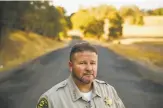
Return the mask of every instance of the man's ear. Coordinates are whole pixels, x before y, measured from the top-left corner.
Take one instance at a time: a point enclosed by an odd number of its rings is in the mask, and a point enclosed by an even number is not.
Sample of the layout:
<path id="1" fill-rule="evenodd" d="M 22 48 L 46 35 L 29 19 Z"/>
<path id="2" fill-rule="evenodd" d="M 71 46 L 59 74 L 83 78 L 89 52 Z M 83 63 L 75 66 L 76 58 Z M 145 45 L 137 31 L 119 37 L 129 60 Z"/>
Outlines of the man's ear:
<path id="1" fill-rule="evenodd" d="M 73 64 L 70 60 L 69 63 L 69 68 L 70 72 L 72 72 L 72 68 Z"/>

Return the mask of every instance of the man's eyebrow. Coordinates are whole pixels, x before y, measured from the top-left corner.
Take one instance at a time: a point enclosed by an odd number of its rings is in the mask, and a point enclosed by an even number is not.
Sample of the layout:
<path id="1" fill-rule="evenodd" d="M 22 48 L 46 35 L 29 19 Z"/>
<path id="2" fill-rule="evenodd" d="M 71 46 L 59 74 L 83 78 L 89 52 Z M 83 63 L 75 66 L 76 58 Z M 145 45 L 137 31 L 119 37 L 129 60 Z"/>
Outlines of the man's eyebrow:
<path id="1" fill-rule="evenodd" d="M 90 61 L 92 62 L 96 62 L 98 61 L 92 60 Z"/>

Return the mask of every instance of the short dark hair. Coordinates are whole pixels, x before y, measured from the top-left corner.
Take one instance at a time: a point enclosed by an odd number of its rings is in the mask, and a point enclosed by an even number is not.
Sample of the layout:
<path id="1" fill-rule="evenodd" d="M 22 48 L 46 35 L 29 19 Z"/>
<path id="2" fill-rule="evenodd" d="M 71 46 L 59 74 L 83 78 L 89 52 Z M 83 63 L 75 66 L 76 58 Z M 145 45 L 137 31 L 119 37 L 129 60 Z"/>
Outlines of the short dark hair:
<path id="1" fill-rule="evenodd" d="M 83 43 L 78 43 L 73 46 L 70 53 L 70 61 L 72 61 L 73 56 L 75 53 L 87 51 L 93 52 L 97 54 L 98 55 L 96 48 L 94 46 L 87 42 L 81 42 Z"/>

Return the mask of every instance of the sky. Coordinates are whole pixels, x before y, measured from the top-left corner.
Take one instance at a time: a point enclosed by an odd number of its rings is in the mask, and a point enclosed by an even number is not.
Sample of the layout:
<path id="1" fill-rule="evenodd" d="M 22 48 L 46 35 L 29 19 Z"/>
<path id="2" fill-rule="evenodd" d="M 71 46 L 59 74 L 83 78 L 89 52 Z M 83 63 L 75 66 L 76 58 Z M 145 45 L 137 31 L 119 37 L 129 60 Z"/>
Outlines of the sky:
<path id="1" fill-rule="evenodd" d="M 69 15 L 74 12 L 76 12 L 79 8 L 80 7 L 84 7 L 97 6 L 101 4 L 107 4 L 112 5 L 116 7 L 118 9 L 123 5 L 136 5 L 141 9 L 152 9 L 160 7 L 163 7 L 163 0 L 53 0 L 54 5 L 57 6 L 61 6 L 65 8 L 67 12 L 67 15 Z"/>

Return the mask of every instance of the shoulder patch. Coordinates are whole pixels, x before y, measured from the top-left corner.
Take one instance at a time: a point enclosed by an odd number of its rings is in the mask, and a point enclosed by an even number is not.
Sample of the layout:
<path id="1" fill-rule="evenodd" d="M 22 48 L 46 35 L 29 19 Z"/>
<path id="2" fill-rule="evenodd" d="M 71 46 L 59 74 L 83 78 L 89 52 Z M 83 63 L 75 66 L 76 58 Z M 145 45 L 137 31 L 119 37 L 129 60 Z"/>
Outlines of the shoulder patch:
<path id="1" fill-rule="evenodd" d="M 62 88 L 66 86 L 67 84 L 67 80 L 65 80 L 60 83 L 56 85 L 56 90 L 59 90 L 57 89 Z"/>
<path id="2" fill-rule="evenodd" d="M 37 108 L 49 108 L 47 99 L 45 98 L 41 98 L 38 103 L 37 106 Z"/>
<path id="3" fill-rule="evenodd" d="M 103 84 L 107 84 L 105 81 L 99 80 L 96 79 L 96 82 Z"/>

